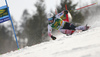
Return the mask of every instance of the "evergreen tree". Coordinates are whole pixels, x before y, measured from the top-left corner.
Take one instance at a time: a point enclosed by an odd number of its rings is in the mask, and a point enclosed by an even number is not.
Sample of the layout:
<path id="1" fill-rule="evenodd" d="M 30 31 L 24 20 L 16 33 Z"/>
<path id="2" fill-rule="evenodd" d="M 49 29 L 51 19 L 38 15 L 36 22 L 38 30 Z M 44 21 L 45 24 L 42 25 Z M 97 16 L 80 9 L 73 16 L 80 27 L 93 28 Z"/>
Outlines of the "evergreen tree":
<path id="1" fill-rule="evenodd" d="M 29 14 L 27 9 L 26 8 L 23 12 L 22 16 L 21 20 L 22 18 L 21 23 L 22 23 L 21 28 L 26 26 L 25 25 L 25 24 L 30 17 L 30 14 Z"/>
<path id="2" fill-rule="evenodd" d="M 15 45 L 16 43 L 13 39 L 13 37 L 8 33 L 10 33 L 12 32 L 7 29 L 9 28 L 7 28 L 3 25 L 1 26 L 0 27 L 0 54 L 3 53 L 5 53 L 9 51 L 17 49 L 17 45 Z"/>
<path id="3" fill-rule="evenodd" d="M 44 3 L 43 5 L 44 0 L 39 0 L 41 1 L 38 1 L 35 5 L 37 9 L 37 13 L 30 18 L 25 22 L 25 26 L 23 32 L 24 34 L 25 32 L 25 35 L 28 39 L 28 44 L 29 46 L 35 44 L 43 42 L 42 41 L 42 35 L 44 28 L 47 28 L 46 19 L 45 8 Z"/>

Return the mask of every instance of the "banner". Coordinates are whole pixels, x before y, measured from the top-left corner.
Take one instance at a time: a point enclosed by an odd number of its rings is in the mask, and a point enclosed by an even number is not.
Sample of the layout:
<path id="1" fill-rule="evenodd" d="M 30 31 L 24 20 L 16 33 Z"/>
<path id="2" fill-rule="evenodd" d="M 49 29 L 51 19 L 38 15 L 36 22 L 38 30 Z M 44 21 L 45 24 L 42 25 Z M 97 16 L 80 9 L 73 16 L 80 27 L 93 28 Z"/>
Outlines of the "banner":
<path id="1" fill-rule="evenodd" d="M 0 7 L 0 23 L 2 23 L 11 19 L 9 19 L 8 9 L 7 11 L 7 6 L 4 6 Z"/>

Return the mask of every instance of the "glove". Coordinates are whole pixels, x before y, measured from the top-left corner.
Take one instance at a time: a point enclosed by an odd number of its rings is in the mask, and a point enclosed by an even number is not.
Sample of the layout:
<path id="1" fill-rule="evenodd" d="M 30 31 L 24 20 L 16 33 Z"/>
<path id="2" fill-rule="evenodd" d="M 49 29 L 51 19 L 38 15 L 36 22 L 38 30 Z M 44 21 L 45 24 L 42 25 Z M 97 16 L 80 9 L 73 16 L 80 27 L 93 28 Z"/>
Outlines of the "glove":
<path id="1" fill-rule="evenodd" d="M 68 10 L 64 10 L 64 14 L 68 14 Z"/>
<path id="2" fill-rule="evenodd" d="M 52 40 L 55 40 L 57 38 L 53 36 L 53 35 L 51 36 Z"/>

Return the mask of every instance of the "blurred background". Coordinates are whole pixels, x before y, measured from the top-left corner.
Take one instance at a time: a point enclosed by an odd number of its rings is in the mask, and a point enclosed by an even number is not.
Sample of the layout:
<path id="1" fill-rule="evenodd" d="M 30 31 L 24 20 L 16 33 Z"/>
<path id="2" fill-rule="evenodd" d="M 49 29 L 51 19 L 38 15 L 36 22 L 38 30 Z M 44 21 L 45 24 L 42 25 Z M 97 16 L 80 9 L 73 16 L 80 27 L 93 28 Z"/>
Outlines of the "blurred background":
<path id="1" fill-rule="evenodd" d="M 86 21 L 89 24 L 86 20 L 87 19 L 92 22 L 91 19 L 93 16 L 98 15 L 99 17 L 100 13 L 100 0 L 86 0 L 88 1 L 82 0 L 7 0 L 11 15 L 14 25 L 18 40 L 19 46 L 21 48 L 23 48 L 27 46 L 30 46 L 38 44 L 42 42 L 45 42 L 51 40 L 51 39 L 52 38 L 48 37 L 47 30 L 48 21 L 47 18 L 47 14 L 51 12 L 55 14 L 55 9 L 59 13 L 65 9 L 65 3 L 67 6 L 69 11 L 72 10 L 70 13 L 71 13 L 73 19 L 71 23 L 75 24 L 76 25 L 86 25 Z M 9 21 L 5 22 L 0 24 L 0 54 L 1 54 L 12 51 L 17 50 L 17 47 L 13 31 L 11 24 L 11 22 Z M 80 10 L 73 10 L 76 9 L 93 3 L 97 3 L 97 4 Z M 5 0 L 0 0 L 0 7 L 4 5 L 5 5 Z M 55 32 L 54 29 L 53 31 Z"/>

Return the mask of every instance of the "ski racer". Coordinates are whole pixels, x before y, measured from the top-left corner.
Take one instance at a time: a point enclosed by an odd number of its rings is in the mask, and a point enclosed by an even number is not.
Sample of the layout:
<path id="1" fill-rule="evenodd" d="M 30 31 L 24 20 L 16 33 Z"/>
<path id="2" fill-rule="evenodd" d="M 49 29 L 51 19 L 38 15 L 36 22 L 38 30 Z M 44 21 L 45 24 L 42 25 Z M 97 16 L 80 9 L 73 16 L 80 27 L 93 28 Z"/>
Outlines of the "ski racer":
<path id="1" fill-rule="evenodd" d="M 65 10 L 60 13 L 56 15 L 50 14 L 49 15 L 48 22 L 49 20 L 48 27 L 48 35 L 53 39 L 51 40 L 55 40 L 57 38 L 51 34 L 52 30 L 52 28 L 53 28 L 60 31 L 61 32 L 65 34 L 70 34 L 70 35 L 76 30 L 83 30 L 81 31 L 88 30 L 86 29 L 90 27 L 86 26 L 80 26 L 76 27 L 76 26 L 68 22 L 62 20 L 60 17 L 65 14 L 68 14 L 68 12 L 69 11 Z"/>

